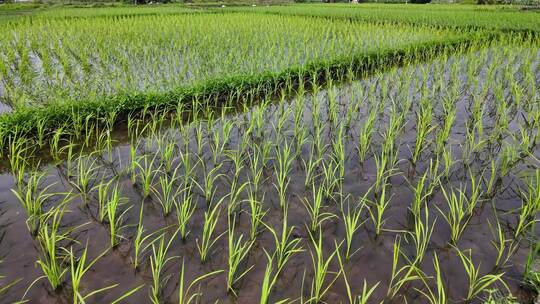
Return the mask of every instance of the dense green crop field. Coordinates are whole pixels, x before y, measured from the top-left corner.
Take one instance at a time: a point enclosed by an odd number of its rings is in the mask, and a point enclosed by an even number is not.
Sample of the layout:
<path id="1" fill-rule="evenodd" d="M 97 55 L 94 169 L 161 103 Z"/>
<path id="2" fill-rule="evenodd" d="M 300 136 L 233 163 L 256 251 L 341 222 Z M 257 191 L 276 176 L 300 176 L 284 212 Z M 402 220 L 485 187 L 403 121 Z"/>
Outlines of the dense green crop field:
<path id="1" fill-rule="evenodd" d="M 225 10 L 238 11 L 244 11 L 290 15 L 313 16 L 335 18 L 345 18 L 359 21 L 378 22 L 389 22 L 422 24 L 434 26 L 455 27 L 475 27 L 500 30 L 517 30 L 540 31 L 540 14 L 537 10 L 527 11 L 512 7 L 456 5 L 446 5 L 374 4 L 349 5 L 337 4 L 300 4 L 284 6 L 256 7 L 228 8 Z"/>
<path id="2" fill-rule="evenodd" d="M 261 303 L 326 303 L 533 304 L 540 299 L 540 51 L 540 14 L 514 6 L 345 4 L 301 4 L 282 6 L 165 5 L 80 7 L 39 4 L 0 4 L 0 303 Z"/>
<path id="3" fill-rule="evenodd" d="M 23 23 L 8 27 L 0 34 L 0 85 L 2 89 L 0 100 L 15 109 L 61 102 L 67 100 L 86 100 L 114 94 L 123 91 L 166 91 L 179 87 L 225 76 L 259 74 L 266 71 L 277 72 L 293 66 L 301 66 L 320 61 L 330 61 L 340 58 L 392 49 L 402 49 L 421 43 L 443 42 L 466 36 L 467 33 L 444 30 L 433 30 L 427 27 L 407 27 L 343 21 L 329 21 L 297 17 L 261 15 L 256 18 L 249 14 L 229 14 L 205 15 L 135 17 L 63 20 L 59 19 L 34 21 L 30 24 Z"/>

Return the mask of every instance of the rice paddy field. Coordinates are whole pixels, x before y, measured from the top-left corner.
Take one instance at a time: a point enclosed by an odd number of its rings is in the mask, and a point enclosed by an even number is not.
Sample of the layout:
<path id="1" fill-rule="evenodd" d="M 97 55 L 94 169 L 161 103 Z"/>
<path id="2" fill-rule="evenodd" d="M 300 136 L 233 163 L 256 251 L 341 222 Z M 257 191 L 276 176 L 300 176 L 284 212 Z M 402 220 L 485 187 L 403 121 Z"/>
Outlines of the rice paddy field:
<path id="1" fill-rule="evenodd" d="M 402 6 L 406 13 L 381 19 L 371 10 L 393 12 L 395 5 L 311 5 L 195 9 L 182 6 L 99 8 L 52 10 L 11 18 L 0 31 L 0 303 L 489 303 L 536 303 L 540 289 L 540 106 L 540 46 L 538 13 L 513 8 L 461 6 Z M 494 27 L 465 17 L 504 15 Z M 441 14 L 455 16 L 442 23 Z"/>

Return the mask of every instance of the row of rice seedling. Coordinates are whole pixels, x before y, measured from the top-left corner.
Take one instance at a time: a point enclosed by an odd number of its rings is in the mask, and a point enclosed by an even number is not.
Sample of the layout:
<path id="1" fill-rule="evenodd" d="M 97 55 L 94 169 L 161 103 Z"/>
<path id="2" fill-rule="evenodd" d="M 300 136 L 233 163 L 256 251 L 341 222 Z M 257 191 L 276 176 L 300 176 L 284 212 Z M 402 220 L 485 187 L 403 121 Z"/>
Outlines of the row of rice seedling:
<path id="1" fill-rule="evenodd" d="M 538 229 L 535 225 L 540 207 L 538 156 L 539 125 L 537 64 L 540 54 L 537 40 L 516 44 L 507 39 L 507 45 L 449 55 L 429 63 L 398 68 L 344 85 L 319 85 L 316 78 L 299 84 L 296 95 L 279 99 L 247 97 L 245 108 L 236 112 L 238 98 L 229 99 L 216 109 L 209 100 L 195 100 L 187 113 L 180 104 L 178 114 L 150 109 L 129 117 L 125 133 L 112 135 L 110 126 L 80 117 L 79 133 L 50 137 L 50 165 L 39 165 L 39 146 L 23 137 L 11 138 L 8 154 L 12 183 L 7 208 L 26 213 L 27 229 L 12 225 L 3 228 L 14 252 L 26 244 L 17 236 L 26 234 L 28 242 L 35 242 L 34 255 L 16 259 L 9 251 L 4 260 L 24 270 L 38 261 L 32 274 L 16 272 L 9 275 L 9 301 L 49 298 L 78 302 L 90 300 L 115 303 L 129 297 L 129 301 L 160 303 L 170 301 L 183 303 L 226 301 L 251 302 L 352 303 L 422 301 L 433 303 L 480 301 L 496 296 L 492 289 L 506 297 L 516 296 L 527 302 L 537 288 Z M 112 271 L 117 267 L 134 271 Z"/>
<path id="2" fill-rule="evenodd" d="M 221 78 L 234 75 L 251 75 L 271 71 L 279 71 L 292 66 L 301 66 L 311 62 L 328 60 L 387 49 L 403 48 L 422 42 L 440 41 L 457 37 L 465 34 L 444 30 L 434 30 L 427 28 L 383 26 L 375 24 L 320 20 L 307 18 L 268 16 L 259 16 L 255 18 L 250 14 L 189 14 L 181 17 L 173 16 L 154 16 L 111 18 L 55 19 L 39 19 L 8 26 L 1 32 L 0 59 L 0 95 L 2 102 L 16 109 L 27 106 L 48 105 L 69 100 L 79 100 L 92 99 L 121 92 L 146 91 L 163 91 L 215 78 Z"/>
<path id="3" fill-rule="evenodd" d="M 307 4 L 298 4 L 283 6 L 235 7 L 220 9 L 228 11 L 255 12 L 287 15 L 310 16 L 337 19 L 348 19 L 367 22 L 382 22 L 395 23 L 418 24 L 436 26 L 466 28 L 484 28 L 496 30 L 515 31 L 540 31 L 540 25 L 537 12 L 524 10 L 518 5 L 510 6 L 445 5 L 439 4 L 432 6 L 413 6 L 405 4 L 364 3 L 359 5 L 349 5 L 325 3 L 317 5 Z"/>

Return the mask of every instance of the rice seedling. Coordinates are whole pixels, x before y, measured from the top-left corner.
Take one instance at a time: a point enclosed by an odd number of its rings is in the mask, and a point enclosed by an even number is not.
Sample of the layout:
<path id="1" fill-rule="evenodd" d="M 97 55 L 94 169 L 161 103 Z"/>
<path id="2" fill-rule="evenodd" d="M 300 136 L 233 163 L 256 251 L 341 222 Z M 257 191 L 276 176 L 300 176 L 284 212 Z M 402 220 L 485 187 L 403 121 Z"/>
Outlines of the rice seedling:
<path id="1" fill-rule="evenodd" d="M 308 226 L 311 233 L 315 233 L 320 230 L 324 222 L 336 217 L 336 215 L 330 212 L 325 212 L 322 210 L 324 207 L 324 187 L 317 187 L 317 189 L 315 185 L 312 185 L 312 197 L 311 201 L 306 198 L 302 198 L 302 201 L 308 213 L 310 218 L 310 222 Z"/>
<path id="2" fill-rule="evenodd" d="M 348 300 L 350 304 L 367 304 L 374 291 L 375 291 L 381 282 L 378 282 L 370 288 L 369 287 L 367 282 L 364 278 L 363 282 L 362 293 L 359 295 L 353 295 L 352 289 L 346 274 L 344 264 L 339 254 L 336 254 L 340 267 L 340 271 L 342 275 L 345 285 L 347 293 Z"/>
<path id="3" fill-rule="evenodd" d="M 437 206 L 436 207 L 439 211 L 449 226 L 451 230 L 451 242 L 455 245 L 465 230 L 469 221 L 472 215 L 467 212 L 468 207 L 467 200 L 465 192 L 461 188 L 456 190 L 455 189 L 451 189 L 449 194 L 444 188 L 441 188 L 447 204 L 448 208 L 448 213 L 446 213 Z"/>
<path id="4" fill-rule="evenodd" d="M 528 256 L 525 265 L 524 277 L 523 280 L 526 285 L 535 290 L 537 294 L 540 289 L 540 271 L 539 267 L 540 249 L 540 241 L 534 240 L 530 247 Z"/>
<path id="5" fill-rule="evenodd" d="M 370 147 L 373 134 L 374 130 L 375 122 L 378 114 L 377 107 L 372 107 L 369 112 L 365 122 L 360 131 L 359 137 L 358 148 L 357 146 L 359 160 L 361 165 L 363 164 L 367 156 L 369 147 Z"/>
<path id="6" fill-rule="evenodd" d="M 245 269 L 240 269 L 242 263 L 245 263 L 247 258 L 254 243 L 254 239 L 243 241 L 244 234 L 241 234 L 235 241 L 234 231 L 235 221 L 235 217 L 228 216 L 228 256 L 227 289 L 236 296 L 237 294 L 237 290 L 235 285 L 254 267 L 250 266 Z"/>
<path id="7" fill-rule="evenodd" d="M 207 206 L 210 206 L 212 203 L 216 189 L 216 183 L 220 177 L 224 176 L 224 174 L 219 172 L 222 166 L 222 164 L 217 165 L 212 168 L 208 170 L 202 158 L 200 161 L 203 165 L 203 169 L 204 175 L 203 179 L 204 181 L 204 185 L 199 184 L 195 179 L 192 180 L 194 184 L 198 186 L 198 187 L 203 193 L 205 200 Z"/>
<path id="8" fill-rule="evenodd" d="M 276 163 L 274 164 L 274 168 L 276 175 L 276 180 L 277 184 L 274 184 L 274 186 L 278 192 L 279 204 L 282 209 L 286 209 L 287 197 L 286 192 L 290 181 L 289 177 L 292 164 L 293 160 L 293 154 L 290 145 L 285 141 L 283 144 L 283 148 L 276 148 Z"/>
<path id="9" fill-rule="evenodd" d="M 444 304 L 448 303 L 448 298 L 443 279 L 441 267 L 440 266 L 438 257 L 436 251 L 433 258 L 433 262 L 435 273 L 435 284 L 437 290 L 433 291 L 424 277 L 422 280 L 427 290 L 428 291 L 424 291 L 420 289 L 415 289 L 421 293 L 430 304 Z"/>
<path id="10" fill-rule="evenodd" d="M 167 284 L 168 280 L 170 279 L 171 275 L 163 276 L 163 272 L 166 266 L 169 262 L 178 257 L 174 256 L 168 257 L 168 253 L 171 245 L 175 238 L 179 230 L 176 230 L 171 236 L 167 242 L 165 239 L 165 234 L 161 234 L 158 238 L 157 245 L 153 242 L 151 246 L 152 250 L 152 254 L 150 256 L 150 268 L 152 276 L 152 284 L 150 288 L 150 299 L 152 303 L 157 304 L 162 303 L 162 287 Z"/>
<path id="11" fill-rule="evenodd" d="M 97 158 L 95 158 L 90 155 L 89 157 L 79 157 L 77 161 L 76 169 L 77 173 L 74 181 L 71 181 L 72 186 L 78 190 L 85 204 L 87 204 L 89 195 L 91 190 L 93 189 L 92 182 L 98 172 L 100 168 L 99 164 L 97 162 Z"/>
<path id="12" fill-rule="evenodd" d="M 352 252 L 351 251 L 354 236 L 356 232 L 368 219 L 361 221 L 361 217 L 364 209 L 366 206 L 368 191 L 359 200 L 353 211 L 351 213 L 350 204 L 351 203 L 347 204 L 347 208 L 345 212 L 345 205 L 344 201 L 348 201 L 347 198 L 341 202 L 341 218 L 344 224 L 345 230 L 345 252 L 344 257 L 346 262 L 349 261 L 350 257 L 356 253 L 356 251 Z"/>
<path id="13" fill-rule="evenodd" d="M 388 287 L 387 293 L 387 297 L 394 298 L 402 287 L 406 285 L 407 283 L 419 280 L 424 280 L 426 276 L 424 272 L 421 270 L 417 264 L 409 260 L 403 252 L 401 248 L 401 239 L 398 234 L 394 242 L 391 277 Z M 403 266 L 399 267 L 398 268 L 400 257 L 405 258 L 406 262 Z"/>
<path id="14" fill-rule="evenodd" d="M 264 169 L 263 171 L 264 163 L 262 159 L 264 157 L 262 156 L 261 147 L 257 145 L 254 150 L 254 152 L 249 154 L 248 161 L 249 159 L 248 166 L 251 174 L 249 181 L 250 182 L 249 187 L 250 193 L 254 194 L 254 198 L 257 198 L 259 195 L 261 185 L 264 181 L 263 177 Z"/>
<path id="15" fill-rule="evenodd" d="M 263 278 L 263 282 L 261 284 L 261 295 L 259 301 L 260 304 L 267 304 L 269 301 L 270 294 L 277 281 L 278 276 L 282 268 L 278 268 L 274 273 L 273 256 L 270 256 L 266 250 L 264 250 L 267 260 L 265 271 Z"/>
<path id="16" fill-rule="evenodd" d="M 489 273 L 482 276 L 480 274 L 480 264 L 477 268 L 472 260 L 472 256 L 471 250 L 462 251 L 457 248 L 455 248 L 458 255 L 467 274 L 469 282 L 468 290 L 467 295 L 465 300 L 469 301 L 473 300 L 476 296 L 485 291 L 494 284 L 498 282 L 507 288 L 506 283 L 501 279 L 504 273 L 492 274 Z"/>
<path id="17" fill-rule="evenodd" d="M 77 259 L 73 251 L 73 247 L 70 247 L 69 251 L 66 250 L 70 260 L 70 264 L 71 284 L 73 295 L 73 304 L 85 303 L 87 299 L 99 293 L 101 293 L 118 286 L 117 284 L 112 285 L 102 288 L 93 291 L 83 296 L 80 291 L 80 287 L 83 277 L 97 261 L 107 253 L 107 250 L 102 253 L 95 258 L 87 264 L 86 262 L 87 256 L 88 243 L 83 250 L 80 257 Z"/>
<path id="18" fill-rule="evenodd" d="M 135 162 L 135 166 L 139 169 L 137 176 L 141 177 L 140 178 L 140 184 L 143 198 L 148 198 L 152 190 L 153 184 L 157 174 L 159 173 L 159 168 L 154 168 L 157 157 L 157 153 L 151 159 L 145 155 L 139 156 L 141 157 L 132 158 L 132 162 Z"/>
<path id="19" fill-rule="evenodd" d="M 410 211 L 416 219 L 420 217 L 422 207 L 424 206 L 427 200 L 433 193 L 433 188 L 430 187 L 430 182 L 428 179 L 428 171 L 418 179 L 417 185 L 413 187 L 414 199 L 411 204 Z"/>
<path id="20" fill-rule="evenodd" d="M 322 231 L 319 231 L 317 240 L 314 235 L 310 233 L 310 238 L 314 252 L 310 251 L 313 269 L 314 272 L 311 287 L 309 302 L 316 303 L 320 302 L 328 291 L 340 276 L 341 271 L 336 273 L 329 270 L 329 267 L 335 255 L 339 255 L 339 245 L 337 245 L 334 251 L 329 256 L 325 258 L 323 252 Z M 327 275 L 334 275 L 334 277 L 328 281 Z"/>
<path id="21" fill-rule="evenodd" d="M 56 290 L 60 288 L 64 281 L 64 277 L 68 270 L 69 269 L 64 266 L 68 259 L 66 255 L 61 253 L 60 243 L 68 238 L 67 232 L 61 233 L 59 230 L 62 218 L 66 210 L 66 205 L 64 205 L 51 210 L 45 217 L 44 222 L 39 228 L 37 237 L 41 253 L 35 265 L 39 265 L 45 277 L 48 281 L 52 289 Z M 36 281 L 42 278 L 40 276 Z"/>
<path id="22" fill-rule="evenodd" d="M 521 190 L 522 204 L 521 208 L 519 210 L 518 218 L 518 222 L 516 225 L 514 236 L 517 238 L 519 236 L 533 225 L 537 221 L 535 217 L 540 210 L 540 170 L 535 170 L 534 176 L 527 178 L 526 182 L 527 190 L 525 191 Z"/>
<path id="23" fill-rule="evenodd" d="M 250 216 L 250 239 L 255 240 L 261 229 L 263 225 L 263 219 L 265 215 L 269 212 L 263 208 L 264 194 L 261 200 L 257 199 L 255 190 L 250 186 L 249 188 L 247 201 L 248 203 L 249 210 L 248 212 Z"/>
<path id="24" fill-rule="evenodd" d="M 392 197 L 391 195 L 388 199 L 386 193 L 388 185 L 387 186 L 386 182 L 382 185 L 380 194 L 377 200 L 369 203 L 372 205 L 368 208 L 369 214 L 372 220 L 375 227 L 375 232 L 378 236 L 382 231 L 384 223 L 385 223 L 384 214 L 388 207 Z"/>
<path id="25" fill-rule="evenodd" d="M 208 278 L 219 274 L 223 272 L 223 270 L 218 270 L 207 273 L 200 276 L 193 280 L 186 288 L 185 285 L 184 275 L 185 271 L 185 264 L 183 259 L 180 274 L 179 284 L 178 299 L 178 304 L 189 304 L 195 301 L 197 301 L 198 297 L 202 295 L 201 293 L 197 293 L 191 294 L 190 291 L 195 285 Z"/>
<path id="26" fill-rule="evenodd" d="M 46 178 L 46 173 L 35 173 L 31 173 L 28 178 L 25 186 L 19 186 L 19 190 L 15 190 L 11 189 L 12 192 L 17 198 L 24 208 L 27 214 L 27 226 L 32 235 L 36 236 L 41 226 L 43 219 L 44 205 L 48 199 L 57 194 L 54 193 L 48 193 L 54 186 L 54 184 L 50 184 L 41 189 L 39 188 Z"/>
<path id="27" fill-rule="evenodd" d="M 435 218 L 430 228 L 429 219 L 429 212 L 428 208 L 424 208 L 424 218 L 422 219 L 421 215 L 415 218 L 414 225 L 414 230 L 410 234 L 412 239 L 415 246 L 415 256 L 414 263 L 419 265 L 421 263 L 428 248 L 429 242 L 434 229 L 436 222 Z"/>
<path id="28" fill-rule="evenodd" d="M 224 198 L 223 198 L 213 206 L 209 210 L 205 211 L 204 218 L 203 229 L 201 237 L 196 239 L 196 243 L 200 256 L 201 263 L 205 263 L 209 257 L 209 255 L 213 246 L 226 232 L 216 236 L 213 236 L 219 217 L 221 210 L 221 204 Z"/>
<path id="29" fill-rule="evenodd" d="M 138 270 L 141 263 L 141 258 L 145 253 L 156 241 L 160 240 L 168 228 L 167 226 L 152 232 L 145 235 L 144 234 L 146 230 L 143 225 L 143 215 L 144 205 L 145 204 L 141 203 L 141 207 L 139 211 L 139 220 L 138 222 L 135 236 L 132 242 L 133 252 L 134 250 L 134 255 L 131 259 L 134 269 Z M 154 236 L 159 235 L 156 237 Z"/>
<path id="30" fill-rule="evenodd" d="M 176 214 L 179 232 L 181 238 L 183 242 L 185 242 L 190 231 L 188 228 L 188 225 L 196 209 L 196 205 L 193 200 L 192 184 L 190 184 L 183 187 L 185 188 L 181 190 L 182 195 L 182 199 L 175 204 L 176 210 Z"/>
<path id="31" fill-rule="evenodd" d="M 414 148 L 412 152 L 412 156 L 411 161 L 414 166 L 420 157 L 420 153 L 426 148 L 425 143 L 427 137 L 436 128 L 432 124 L 432 115 L 433 107 L 431 101 L 426 99 L 421 99 L 420 104 L 420 108 L 416 115 L 416 128 L 417 126 L 416 135 L 416 139 Z"/>
<path id="32" fill-rule="evenodd" d="M 305 186 L 307 190 L 309 186 L 313 184 L 316 177 L 316 172 L 323 160 L 322 158 L 316 158 L 315 154 L 314 153 L 315 148 L 312 144 L 307 162 L 302 158 L 303 166 L 305 169 L 305 177 L 304 186 Z"/>
<path id="33" fill-rule="evenodd" d="M 105 206 L 106 214 L 108 222 L 110 237 L 110 244 L 111 248 L 115 248 L 119 244 L 120 240 L 124 238 L 119 232 L 125 227 L 124 222 L 124 217 L 131 207 L 131 206 L 121 211 L 120 206 L 124 204 L 124 200 L 121 196 L 118 184 L 112 187 L 112 192 Z"/>
<path id="34" fill-rule="evenodd" d="M 163 214 L 166 218 L 173 210 L 174 206 L 176 206 L 178 198 L 180 195 L 180 189 L 177 185 L 180 178 L 177 167 L 171 174 L 163 174 L 159 176 L 158 184 L 161 191 L 155 187 L 151 186 L 152 191 L 154 194 L 157 201 L 161 206 Z"/>
<path id="35" fill-rule="evenodd" d="M 512 239 L 508 239 L 504 230 L 501 225 L 497 214 L 495 214 L 496 226 L 492 225 L 490 221 L 488 220 L 489 227 L 494 238 L 491 242 L 496 251 L 496 257 L 495 266 L 500 267 L 504 266 L 509 260 L 518 248 L 519 243 Z"/>
<path id="36" fill-rule="evenodd" d="M 273 236 L 275 245 L 275 250 L 272 256 L 276 261 L 276 266 L 278 270 L 282 269 L 285 265 L 294 255 L 303 251 L 301 244 L 301 239 L 292 237 L 295 226 L 289 227 L 288 223 L 287 214 L 287 210 L 286 208 L 282 222 L 281 232 L 282 233 L 278 234 L 275 229 L 269 226 L 265 223 L 263 223 Z"/>

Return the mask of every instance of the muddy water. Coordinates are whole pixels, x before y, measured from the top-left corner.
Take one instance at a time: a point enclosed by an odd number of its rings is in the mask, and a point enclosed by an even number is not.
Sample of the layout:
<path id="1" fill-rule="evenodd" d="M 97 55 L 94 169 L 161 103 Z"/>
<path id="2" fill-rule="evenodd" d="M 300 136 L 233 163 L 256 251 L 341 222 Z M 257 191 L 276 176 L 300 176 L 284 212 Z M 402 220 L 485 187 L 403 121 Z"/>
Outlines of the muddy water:
<path id="1" fill-rule="evenodd" d="M 68 248 L 72 245 L 77 252 L 87 243 L 91 259 L 106 251 L 83 278 L 82 294 L 114 284 L 119 286 L 89 299 L 88 303 L 109 303 L 132 288 L 145 284 L 143 288 L 123 302 L 128 303 L 151 303 L 148 296 L 152 279 L 149 260 L 150 249 L 141 256 L 141 268 L 135 271 L 132 262 L 134 251 L 133 242 L 141 208 L 145 234 L 170 226 L 166 236 L 172 235 L 176 221 L 175 213 L 165 218 L 155 195 L 143 199 L 140 178 L 134 186 L 130 178 L 130 146 L 136 146 L 137 156 L 155 160 L 154 185 L 160 192 L 159 177 L 178 169 L 182 178 L 186 171 L 179 157 L 189 151 L 194 179 L 204 187 L 204 174 L 221 164 L 215 184 L 214 204 L 224 197 L 224 205 L 230 203 L 229 194 L 236 167 L 226 152 L 213 159 L 213 134 L 223 132 L 227 123 L 233 122 L 224 150 L 243 153 L 243 167 L 238 171 L 239 185 L 254 179 L 248 161 L 266 143 L 270 148 L 269 157 L 265 160 L 260 191 L 266 213 L 264 223 L 280 232 L 283 217 L 276 189 L 277 150 L 282 152 L 287 142 L 295 156 L 288 173 L 289 183 L 287 190 L 288 225 L 296 227 L 292 236 L 300 240 L 304 251 L 293 256 L 279 277 L 270 297 L 272 303 L 282 299 L 297 301 L 309 299 L 313 274 L 312 256 L 314 249 L 308 233 L 309 216 L 302 201 L 312 199 L 311 186 L 305 187 L 306 172 L 304 164 L 315 150 L 316 128 L 320 126 L 324 165 L 331 165 L 332 145 L 339 137 L 339 126 L 346 125 L 341 135 L 344 145 L 344 176 L 342 188 L 325 201 L 323 211 L 337 215 L 322 224 L 324 257 L 329 257 L 346 234 L 341 216 L 340 197 L 347 197 L 353 207 L 364 194 L 373 201 L 376 197 L 370 189 L 375 182 L 377 165 L 374 155 L 380 155 L 392 113 L 406 113 L 404 122 L 394 142 L 398 161 L 387 185 L 388 208 L 382 216 L 385 220 L 382 233 L 378 235 L 366 209 L 361 216 L 365 222 L 354 235 L 352 249 L 355 253 L 344 267 L 354 294 L 361 294 L 364 278 L 370 286 L 380 282 L 369 302 L 403 303 L 404 297 L 411 303 L 426 303 L 417 289 L 427 290 L 419 280 L 406 285 L 392 299 L 386 296 L 390 282 L 394 241 L 400 237 L 405 255 L 414 258 L 415 247 L 407 233 L 413 227 L 409 209 L 414 197 L 411 185 L 415 185 L 436 159 L 434 139 L 444 120 L 443 99 L 449 97 L 447 88 L 455 88 L 460 93 L 452 98 L 457 112 L 446 148 L 454 161 L 448 177 L 441 179 L 442 187 L 448 191 L 462 186 L 469 198 L 473 175 L 485 194 L 487 186 L 482 177 L 488 180 L 492 159 L 498 166 L 503 160 L 504 145 L 519 145 L 520 129 L 532 108 L 525 107 L 539 97 L 532 84 L 540 86 L 540 74 L 537 67 L 540 54 L 537 49 L 529 58 L 514 57 L 501 62 L 501 54 L 488 52 L 391 71 L 349 84 L 326 88 L 277 103 L 263 103 L 242 112 L 209 121 L 197 120 L 181 127 L 157 128 L 157 132 L 126 140 L 128 134 L 120 134 L 110 154 L 103 150 L 53 164 L 42 164 L 39 170 L 47 175 L 40 188 L 52 185 L 47 192 L 57 194 L 46 201 L 45 210 L 49 209 L 67 195 L 73 198 L 62 220 L 61 232 L 76 227 L 69 235 L 80 242 L 61 242 Z M 524 236 L 504 267 L 495 268 L 496 252 L 492 244 L 494 237 L 488 223 L 495 224 L 497 216 L 507 237 L 511 238 L 517 222 L 517 211 L 522 202 L 518 193 L 524 186 L 524 179 L 538 170 L 539 148 L 535 145 L 514 163 L 508 174 L 496 179 L 496 192 L 482 197 L 456 246 L 462 250 L 471 249 L 473 261 L 482 274 L 504 272 L 504 280 L 512 294 L 526 303 L 531 301 L 531 293 L 520 284 L 530 244 Z M 28 288 L 42 273 L 35 263 L 40 255 L 39 245 L 26 228 L 26 212 L 11 191 L 16 188 L 13 175 L 6 170 L 0 177 L 0 250 L 2 283 L 21 280 L 0 299 L 0 304 L 21 300 L 25 292 L 30 303 L 70 303 L 72 299 L 69 282 L 60 291 L 52 291 L 44 278 Z M 206 263 L 201 263 L 197 247 L 203 231 L 204 214 L 207 208 L 203 192 L 195 186 L 193 196 L 197 206 L 188 226 L 190 231 L 185 243 L 176 236 L 167 255 L 175 258 L 164 269 L 162 278 L 171 277 L 163 284 L 162 302 L 177 303 L 180 266 L 183 260 L 186 267 L 186 282 L 211 271 L 227 268 L 228 245 L 226 233 L 216 242 Z M 434 276 L 432 258 L 437 252 L 448 298 L 461 303 L 467 294 L 468 280 L 456 250 L 449 245 L 450 230 L 441 213 L 449 211 L 440 186 L 426 203 L 434 229 L 421 268 L 427 275 Z M 263 228 L 241 270 L 254 266 L 237 285 L 237 297 L 226 291 L 226 272 L 204 280 L 194 288 L 202 293 L 199 303 L 258 303 L 267 260 L 264 251 L 274 252 L 273 234 Z M 116 178 L 123 198 L 124 228 L 119 232 L 124 238 L 116 249 L 109 249 L 109 226 L 98 220 L 97 190 L 91 191 L 88 205 L 84 204 L 73 184 L 77 175 L 76 165 L 80 159 L 95 161 L 96 167 L 91 184 L 96 185 Z M 512 79 L 518 79 L 524 93 L 519 104 L 510 89 L 503 89 L 507 102 L 508 131 L 469 154 L 466 137 L 474 94 L 485 88 L 483 122 L 485 139 L 495 132 L 497 86 L 509 87 Z M 416 112 L 422 99 L 429 99 L 433 105 L 432 125 L 437 127 L 427 136 L 427 145 L 414 166 L 410 160 L 417 133 Z M 379 108 L 369 152 L 364 162 L 360 162 L 357 149 L 362 128 L 370 111 Z M 344 279 L 338 278 L 324 297 L 326 303 L 348 302 Z M 248 236 L 250 224 L 248 204 L 243 202 L 236 218 L 235 234 Z M 165 142 L 175 142 L 171 169 L 165 173 L 163 151 Z M 214 238 L 228 230 L 227 218 L 223 209 L 214 233 Z M 261 128 L 250 129 L 249 120 L 261 114 Z M 297 145 L 299 125 L 307 131 L 306 141 Z M 322 165 L 316 169 L 315 185 L 322 183 Z M 339 265 L 335 256 L 328 270 L 337 272 Z M 495 67 L 494 79 L 486 76 L 491 67 Z M 331 119 L 329 108 L 334 108 L 338 119 Z M 245 200 L 248 194 L 245 188 L 237 201 Z M 325 282 L 330 284 L 335 274 L 329 273 Z M 501 283 L 491 287 L 505 290 Z M 197 138 L 203 139 L 200 151 Z M 529 234 L 538 236 L 538 228 Z M 477 68 L 469 74 L 466 68 Z M 353 117 L 346 118 L 350 108 Z M 295 128 L 295 112 L 299 122 Z"/>

